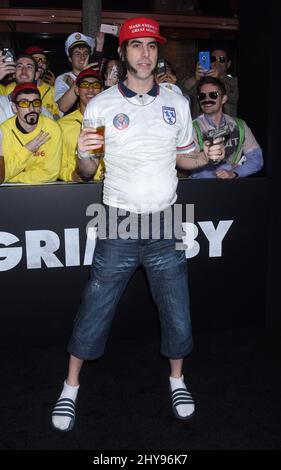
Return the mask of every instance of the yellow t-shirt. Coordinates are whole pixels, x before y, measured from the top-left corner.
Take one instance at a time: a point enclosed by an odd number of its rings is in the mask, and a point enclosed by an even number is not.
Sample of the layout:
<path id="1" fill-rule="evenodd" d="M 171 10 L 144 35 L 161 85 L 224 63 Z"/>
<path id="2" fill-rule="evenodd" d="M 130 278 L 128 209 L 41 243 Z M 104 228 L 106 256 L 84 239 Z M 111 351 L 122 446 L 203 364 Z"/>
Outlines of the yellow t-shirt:
<path id="1" fill-rule="evenodd" d="M 66 181 L 72 181 L 72 172 L 76 169 L 77 165 L 76 149 L 77 145 L 78 138 L 81 130 L 82 122 L 83 117 L 79 109 L 78 109 L 73 112 L 65 116 L 57 121 L 61 129 L 62 133 L 63 146 L 61 170 L 60 169 L 59 179 Z M 101 177 L 102 165 L 100 162 L 93 178 L 94 181 L 100 181 L 104 178 Z"/>
<path id="2" fill-rule="evenodd" d="M 6 89 L 4 85 L 0 84 L 0 95 L 6 95 Z"/>
<path id="3" fill-rule="evenodd" d="M 62 151 L 62 141 L 60 128 L 54 120 L 40 114 L 36 129 L 29 133 L 23 133 L 16 127 L 16 116 L 7 120 L 0 126 L 0 130 L 2 134 L 2 147 L 5 165 L 5 182 L 8 182 L 36 184 L 56 181 L 60 170 Z M 28 150 L 25 145 L 35 138 L 41 130 L 50 134 L 51 138 L 34 153 Z"/>
<path id="4" fill-rule="evenodd" d="M 43 82 L 41 86 L 38 87 L 39 90 L 41 95 L 42 102 L 42 106 L 43 106 L 54 116 L 58 118 L 60 117 L 59 109 L 57 104 L 54 98 L 55 96 L 55 91 L 54 86 L 52 86 L 44 82 Z"/>
<path id="5" fill-rule="evenodd" d="M 12 82 L 5 87 L 5 93 L 3 94 L 7 95 L 11 93 L 14 89 L 16 85 L 16 82 L 14 81 Z"/>

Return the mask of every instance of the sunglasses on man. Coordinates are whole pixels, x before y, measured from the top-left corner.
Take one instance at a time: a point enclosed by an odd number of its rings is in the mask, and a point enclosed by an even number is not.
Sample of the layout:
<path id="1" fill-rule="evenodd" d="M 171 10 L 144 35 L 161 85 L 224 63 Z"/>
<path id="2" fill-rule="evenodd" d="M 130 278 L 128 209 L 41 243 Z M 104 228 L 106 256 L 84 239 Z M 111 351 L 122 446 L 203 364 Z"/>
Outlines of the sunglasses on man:
<path id="1" fill-rule="evenodd" d="M 46 57 L 37 57 L 33 56 L 34 60 L 39 64 L 41 63 L 43 64 L 47 64 L 48 61 Z"/>
<path id="2" fill-rule="evenodd" d="M 38 98 L 31 101 L 26 99 L 23 99 L 16 101 L 17 106 L 21 108 L 28 108 L 32 105 L 35 109 L 35 107 L 40 107 L 42 104 L 42 100 Z"/>
<path id="3" fill-rule="evenodd" d="M 219 92 L 217 91 L 212 91 L 208 93 L 206 93 L 202 92 L 198 94 L 198 97 L 199 101 L 203 101 L 204 100 L 208 97 L 213 100 L 216 100 L 218 98 L 219 94 Z"/>
<path id="4" fill-rule="evenodd" d="M 82 81 L 78 86 L 80 87 L 78 88 L 87 89 L 91 88 L 96 89 L 101 89 L 102 87 L 102 85 L 97 81 L 92 82 L 86 81 Z"/>
<path id="5" fill-rule="evenodd" d="M 212 55 L 211 58 L 211 62 L 213 63 L 217 61 L 223 64 L 226 62 L 226 57 L 224 56 L 216 56 Z"/>

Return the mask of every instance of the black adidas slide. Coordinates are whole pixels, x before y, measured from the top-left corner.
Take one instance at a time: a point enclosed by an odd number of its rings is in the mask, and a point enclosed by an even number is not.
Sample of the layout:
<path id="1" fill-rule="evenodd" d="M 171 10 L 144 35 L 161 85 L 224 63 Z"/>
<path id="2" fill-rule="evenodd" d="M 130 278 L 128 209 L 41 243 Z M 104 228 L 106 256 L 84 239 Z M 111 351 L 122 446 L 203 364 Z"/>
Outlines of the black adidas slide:
<path id="1" fill-rule="evenodd" d="M 188 420 L 194 415 L 195 411 L 195 410 L 190 414 L 186 416 L 181 416 L 178 412 L 176 408 L 176 406 L 184 404 L 191 404 L 195 405 L 193 399 L 191 395 L 187 390 L 186 388 L 178 388 L 173 391 L 172 391 L 170 387 L 170 392 L 172 400 L 172 409 L 174 414 L 176 418 L 183 421 Z"/>
<path id="2" fill-rule="evenodd" d="M 74 426 L 75 420 L 75 403 L 72 399 L 66 398 L 60 398 L 56 403 L 52 413 L 52 417 L 55 416 L 62 416 L 71 418 L 70 421 L 69 426 L 65 429 L 61 429 L 56 427 L 52 421 L 52 424 L 55 429 L 63 432 L 67 432 L 71 430 Z"/>

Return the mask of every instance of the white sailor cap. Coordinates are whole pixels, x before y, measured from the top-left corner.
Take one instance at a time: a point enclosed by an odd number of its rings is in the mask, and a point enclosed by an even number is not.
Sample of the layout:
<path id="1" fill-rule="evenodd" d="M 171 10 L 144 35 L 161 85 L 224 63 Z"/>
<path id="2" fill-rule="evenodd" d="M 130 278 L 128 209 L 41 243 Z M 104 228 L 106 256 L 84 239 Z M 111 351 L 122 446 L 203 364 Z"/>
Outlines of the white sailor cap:
<path id="1" fill-rule="evenodd" d="M 69 49 L 72 47 L 78 45 L 76 46 L 82 45 L 80 46 L 86 45 L 90 47 L 92 54 L 95 42 L 93 38 L 89 36 L 87 36 L 79 32 L 73 32 L 67 39 L 65 43 L 65 51 L 68 57 L 69 55 Z"/>

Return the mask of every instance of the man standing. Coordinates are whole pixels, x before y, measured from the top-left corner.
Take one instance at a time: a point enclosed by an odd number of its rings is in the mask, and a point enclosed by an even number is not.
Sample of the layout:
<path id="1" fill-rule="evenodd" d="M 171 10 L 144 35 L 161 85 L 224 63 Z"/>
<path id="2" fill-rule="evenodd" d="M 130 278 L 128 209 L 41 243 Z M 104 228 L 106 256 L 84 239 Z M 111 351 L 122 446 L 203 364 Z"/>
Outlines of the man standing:
<path id="1" fill-rule="evenodd" d="M 34 83 L 26 83 L 16 86 L 12 93 L 13 101 L 12 106 L 16 115 L 3 123 L 0 127 L 0 182 L 37 184 L 56 181 L 59 173 L 62 148 L 60 127 L 53 120 L 41 115 L 41 99 L 39 90 Z"/>
<path id="2" fill-rule="evenodd" d="M 165 237 L 164 223 L 165 211 L 176 202 L 176 189 L 177 185 L 176 164 L 188 169 L 207 164 L 209 158 L 224 158 L 223 145 L 219 144 L 204 148 L 204 152 L 193 153 L 192 124 L 187 100 L 183 97 L 157 85 L 153 79 L 157 62 L 158 44 L 167 42 L 159 33 L 159 24 L 150 18 L 140 17 L 125 21 L 119 35 L 120 55 L 126 66 L 127 76 L 125 80 L 105 91 L 88 104 L 84 117 L 101 116 L 105 118 L 105 174 L 103 198 L 107 221 L 112 208 L 117 210 L 118 238 L 98 238 L 93 262 L 92 277 L 86 289 L 68 348 L 70 355 L 68 375 L 61 394 L 53 410 L 52 421 L 54 428 L 67 432 L 73 427 L 75 419 L 75 406 L 79 385 L 79 374 L 84 360 L 100 358 L 103 353 L 116 306 L 128 281 L 138 266 L 143 265 L 146 271 L 153 296 L 158 308 L 161 326 L 161 353 L 170 360 L 170 389 L 173 413 L 180 420 L 190 419 L 194 412 L 194 402 L 186 387 L 182 373 L 183 358 L 193 349 L 188 300 L 185 251 L 175 250 L 175 238 Z M 89 152 L 102 146 L 104 139 L 93 129 L 85 128 L 81 133 L 78 140 L 79 169 L 87 177 L 97 170 L 98 160 Z M 145 216 L 149 224 L 149 230 L 153 232 L 153 215 L 158 214 L 160 221 L 159 237 L 142 237 L 139 230 L 136 238 L 127 238 L 119 209 L 136 219 L 139 229 Z"/>
<path id="3" fill-rule="evenodd" d="M 203 113 L 194 122 L 194 140 L 196 144 L 196 150 L 201 150 L 205 136 L 212 130 L 226 128 L 225 145 L 225 156 L 224 161 L 219 162 L 215 165 L 211 162 L 203 168 L 199 168 L 191 171 L 191 178 L 208 178 L 231 179 L 239 177 L 245 177 L 257 172 L 263 167 L 263 157 L 262 150 L 256 140 L 251 130 L 243 120 L 235 118 L 223 113 L 223 105 L 227 102 L 228 98 L 225 86 L 219 79 L 207 76 L 201 79 L 198 84 L 198 99 Z"/>

